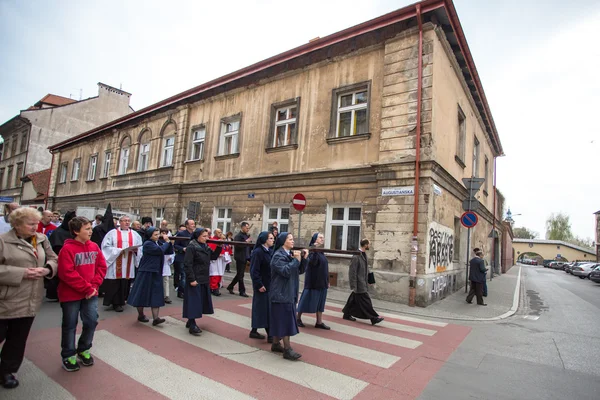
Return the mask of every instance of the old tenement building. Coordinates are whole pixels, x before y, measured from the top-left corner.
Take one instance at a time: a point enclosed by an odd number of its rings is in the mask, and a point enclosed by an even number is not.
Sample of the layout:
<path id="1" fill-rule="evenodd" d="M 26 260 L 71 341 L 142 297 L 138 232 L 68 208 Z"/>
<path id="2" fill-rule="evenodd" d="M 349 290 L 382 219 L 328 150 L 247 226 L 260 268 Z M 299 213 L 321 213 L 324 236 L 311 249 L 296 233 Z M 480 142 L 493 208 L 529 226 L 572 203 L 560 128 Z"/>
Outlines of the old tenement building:
<path id="1" fill-rule="evenodd" d="M 461 226 L 462 202 L 468 195 L 461 178 L 473 176 L 487 178 L 479 193 L 479 224 L 472 231 L 471 247 L 483 247 L 489 261 L 494 245 L 489 237 L 495 224 L 493 179 L 495 160 L 503 152 L 488 105 L 452 1 L 424 1 L 304 45 L 189 90 L 50 148 L 54 155 L 51 183 L 51 208 L 65 210 L 79 206 L 104 208 L 109 201 L 114 209 L 166 219 L 177 225 L 185 218 L 190 204 L 198 204 L 198 224 L 236 231 L 241 220 L 251 222 L 253 238 L 274 221 L 297 236 L 299 213 L 290 206 L 293 195 L 302 192 L 308 201 L 301 218 L 300 237 L 306 242 L 315 231 L 325 232 L 327 248 L 356 249 L 362 236 L 373 241 L 369 258 L 377 277 L 374 297 L 408 303 L 412 238 L 416 227 L 418 250 L 412 282 L 416 288 L 416 305 L 425 306 L 464 286 L 467 251 L 467 230 Z M 347 288 L 348 257 L 330 257 L 330 271 L 337 274 L 337 286 Z M 414 214 L 415 172 L 418 160 L 418 212 Z M 496 243 L 496 260 L 500 260 L 500 242 Z"/>

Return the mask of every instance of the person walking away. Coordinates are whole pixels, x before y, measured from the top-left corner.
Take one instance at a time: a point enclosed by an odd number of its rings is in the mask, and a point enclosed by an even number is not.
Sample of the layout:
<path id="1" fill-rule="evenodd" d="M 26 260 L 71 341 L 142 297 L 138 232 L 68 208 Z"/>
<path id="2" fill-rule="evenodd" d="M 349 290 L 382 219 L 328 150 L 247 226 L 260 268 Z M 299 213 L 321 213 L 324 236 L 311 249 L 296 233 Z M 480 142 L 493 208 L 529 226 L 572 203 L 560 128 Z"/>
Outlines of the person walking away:
<path id="1" fill-rule="evenodd" d="M 228 244 L 223 246 L 223 251 L 226 264 L 225 268 L 225 272 L 230 273 L 231 273 L 231 264 L 233 253 L 233 249 L 231 245 Z M 226 241 L 233 241 L 233 233 L 230 231 L 226 233 L 225 238 Z"/>
<path id="2" fill-rule="evenodd" d="M 298 360 L 302 355 L 292 350 L 290 337 L 299 333 L 296 321 L 296 307 L 299 284 L 299 275 L 304 273 L 307 263 L 308 251 L 292 250 L 294 246 L 294 239 L 292 235 L 286 232 L 282 232 L 277 239 L 273 256 L 271 260 L 271 312 L 269 332 L 273 337 L 272 352 L 283 352 L 283 358 L 290 360 Z M 283 338 L 283 348 L 280 342 Z"/>
<path id="3" fill-rule="evenodd" d="M 477 296 L 477 304 L 483 306 L 487 306 L 483 300 L 483 286 L 485 282 L 487 270 L 483 258 L 483 252 L 478 248 L 474 249 L 475 257 L 470 260 L 470 267 L 469 278 L 471 285 L 470 290 L 466 299 L 467 303 L 471 304 L 474 296 Z"/>
<path id="4" fill-rule="evenodd" d="M 234 245 L 234 257 L 236 265 L 236 275 L 227 288 L 230 294 L 235 294 L 233 290 L 236 284 L 238 284 L 239 291 L 239 295 L 243 297 L 249 297 L 246 293 L 244 282 L 244 278 L 246 266 L 250 259 L 250 246 Z M 240 226 L 240 232 L 234 237 L 234 241 L 241 242 L 251 242 L 250 236 L 248 234 L 250 227 L 248 222 L 242 222 Z"/>
<path id="5" fill-rule="evenodd" d="M 267 231 L 263 231 L 258 237 L 251 255 L 250 272 L 253 286 L 251 332 L 249 333 L 249 337 L 255 339 L 265 339 L 264 335 L 257 332 L 260 327 L 266 330 L 268 343 L 273 343 L 273 339 L 269 330 L 270 308 L 269 292 L 271 283 L 271 269 L 270 264 L 273 253 L 272 248 L 274 244 L 274 238 L 273 234 Z"/>
<path id="6" fill-rule="evenodd" d="M 0 299 L 0 344 L 4 343 L 0 355 L 0 385 L 7 389 L 16 388 L 20 384 L 14 375 L 19 369 L 23 360 L 27 339 L 34 319 L 41 306 L 44 293 L 44 285 L 42 281 L 44 277 L 50 278 L 56 275 L 57 265 L 57 256 L 52 250 L 46 236 L 36 232 L 38 224 L 42 216 L 38 211 L 32 208 L 24 207 L 15 210 L 10 213 L 9 222 L 12 228 L 9 232 L 0 235 L 0 291 L 3 295 Z"/>
<path id="7" fill-rule="evenodd" d="M 122 216 L 119 220 L 119 228 L 109 231 L 104 238 L 102 242 L 101 249 L 108 265 L 104 284 L 106 292 L 103 302 L 103 306 L 111 306 L 116 312 L 122 312 L 129 293 L 130 282 L 135 276 L 135 268 L 137 265 L 137 250 L 142 244 L 142 238 L 135 232 L 129 228 L 131 220 L 129 216 Z"/>
<path id="8" fill-rule="evenodd" d="M 225 270 L 226 261 L 224 252 L 222 251 L 218 258 L 215 260 L 211 260 L 210 265 L 210 278 L 209 278 L 211 293 L 216 296 L 220 296 L 221 294 L 219 289 Z M 214 234 L 210 239 L 221 241 L 225 239 L 225 238 L 221 230 L 218 228 L 214 230 Z M 215 251 L 217 244 L 212 243 L 207 245 L 213 250 L 211 251 Z"/>
<path id="9" fill-rule="evenodd" d="M 184 297 L 184 288 L 187 286 L 185 273 L 184 262 L 186 248 L 190 241 L 186 239 L 179 239 L 174 242 L 175 255 L 174 268 L 174 286 L 177 293 L 177 297 L 183 299 Z M 194 219 L 189 219 L 185 221 L 185 229 L 177 232 L 175 236 L 191 239 L 196 228 Z"/>
<path id="10" fill-rule="evenodd" d="M 0 217 L 0 234 L 3 234 L 9 232 L 12 228 L 9 221 L 9 217 L 10 213 L 20 207 L 18 203 L 14 202 L 6 204 L 5 204 L 4 208 L 4 212 L 2 217 Z"/>
<path id="11" fill-rule="evenodd" d="M 309 254 L 304 284 L 304 288 L 298 305 L 297 324 L 300 327 L 305 327 L 301 317 L 303 313 L 316 313 L 316 320 L 315 328 L 330 330 L 330 327 L 323 323 L 322 316 L 324 311 L 329 285 L 329 280 L 328 261 L 324 253 L 318 252 L 313 252 Z M 312 236 L 309 247 L 322 247 L 324 242 L 324 234 L 317 232 Z"/>
<path id="12" fill-rule="evenodd" d="M 371 299 L 368 293 L 368 262 L 366 253 L 370 248 L 370 243 L 368 239 L 362 239 L 360 242 L 360 254 L 353 256 L 350 263 L 349 272 L 349 276 L 350 286 L 352 291 L 343 310 L 343 319 L 352 321 L 356 321 L 356 318 L 365 319 L 369 319 L 372 325 L 378 324 L 384 320 L 373 308 Z"/>
<path id="13" fill-rule="evenodd" d="M 187 285 L 184 291 L 183 312 L 183 317 L 188 319 L 186 327 L 191 335 L 199 335 L 202 331 L 197 325 L 195 319 L 201 318 L 203 314 L 214 314 L 212 299 L 209 290 L 209 277 L 210 261 L 218 258 L 222 250 L 222 246 L 217 246 L 214 251 L 209 248 L 207 244 L 208 237 L 208 230 L 201 228 L 197 228 L 194 232 L 185 254 L 184 263 Z"/>
<path id="14" fill-rule="evenodd" d="M 151 237 L 145 241 L 141 249 L 142 253 L 137 275 L 128 299 L 128 304 L 137 308 L 138 312 L 137 320 L 141 322 L 149 322 L 149 320 L 144 314 L 144 307 L 150 307 L 152 312 L 153 320 L 152 325 L 156 326 L 165 322 L 165 319 L 159 317 L 159 308 L 165 305 L 165 297 L 163 285 L 163 267 L 165 259 L 165 255 L 173 253 L 173 247 L 166 234 L 160 234 L 160 230 L 156 227 L 150 226 L 145 233 Z"/>
<path id="15" fill-rule="evenodd" d="M 50 235 L 49 241 L 55 254 L 59 254 L 66 240 L 73 238 L 68 224 L 76 215 L 75 211 L 67 211 L 62 222 L 58 228 L 57 227 L 51 236 Z M 50 302 L 58 302 L 58 294 L 57 290 L 58 288 L 59 278 L 57 274 L 54 278 L 45 280 L 46 288 L 46 299 Z"/>
<path id="16" fill-rule="evenodd" d="M 58 256 L 58 275 L 59 279 L 58 292 L 62 313 L 61 355 L 63 368 L 70 373 L 80 369 L 80 364 L 84 366 L 92 366 L 95 362 L 90 352 L 96 327 L 98 323 L 98 291 L 106 273 L 107 267 L 105 259 L 97 244 L 91 241 L 92 229 L 92 223 L 86 217 L 73 217 L 68 224 L 74 239 L 67 239 L 62 247 Z M 83 329 L 76 346 L 76 330 L 79 317 L 81 317 Z"/>

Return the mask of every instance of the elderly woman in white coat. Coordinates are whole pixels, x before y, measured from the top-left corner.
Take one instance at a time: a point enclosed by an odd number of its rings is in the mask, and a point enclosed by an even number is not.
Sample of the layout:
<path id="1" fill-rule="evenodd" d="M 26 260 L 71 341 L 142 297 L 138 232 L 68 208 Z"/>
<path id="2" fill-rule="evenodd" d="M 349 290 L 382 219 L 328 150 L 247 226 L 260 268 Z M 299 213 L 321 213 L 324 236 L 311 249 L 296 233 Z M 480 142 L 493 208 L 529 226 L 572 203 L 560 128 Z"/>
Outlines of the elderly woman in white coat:
<path id="1" fill-rule="evenodd" d="M 9 219 L 12 229 L 8 232 L 0 235 L 0 344 L 4 342 L 0 356 L 0 384 L 6 389 L 16 388 L 20 384 L 14 375 L 18 370 L 23 360 L 28 336 L 34 319 L 41 306 L 44 295 L 44 278 L 51 278 L 55 276 L 57 271 L 57 256 L 53 251 L 46 236 L 36 232 L 38 224 L 41 219 L 41 214 L 33 208 L 23 207 L 15 210 L 11 213 Z"/>

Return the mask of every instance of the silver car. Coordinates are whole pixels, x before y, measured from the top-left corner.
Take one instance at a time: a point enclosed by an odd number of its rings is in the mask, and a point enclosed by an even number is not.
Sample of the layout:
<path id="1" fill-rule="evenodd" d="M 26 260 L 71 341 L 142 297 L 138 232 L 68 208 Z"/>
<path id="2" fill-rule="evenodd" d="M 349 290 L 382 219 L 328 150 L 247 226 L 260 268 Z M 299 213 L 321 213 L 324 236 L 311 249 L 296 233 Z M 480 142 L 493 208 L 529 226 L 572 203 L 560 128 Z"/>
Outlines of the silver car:
<path id="1" fill-rule="evenodd" d="M 581 279 L 589 278 L 590 273 L 595 269 L 600 266 L 600 264 L 598 263 L 589 263 L 587 264 L 582 264 L 573 268 L 572 271 L 573 275 L 577 276 Z"/>

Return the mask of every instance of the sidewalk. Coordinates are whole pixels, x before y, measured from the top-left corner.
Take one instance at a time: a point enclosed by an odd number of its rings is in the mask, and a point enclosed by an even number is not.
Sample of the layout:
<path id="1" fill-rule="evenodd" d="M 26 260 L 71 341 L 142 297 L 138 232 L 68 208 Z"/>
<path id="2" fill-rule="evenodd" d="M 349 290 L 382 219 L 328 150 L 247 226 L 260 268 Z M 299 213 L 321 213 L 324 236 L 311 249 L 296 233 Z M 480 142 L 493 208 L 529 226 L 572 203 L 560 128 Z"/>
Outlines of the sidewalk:
<path id="1" fill-rule="evenodd" d="M 488 306 L 477 306 L 474 300 L 472 305 L 465 302 L 466 296 L 464 288 L 445 298 L 425 308 L 417 307 L 411 307 L 407 305 L 373 299 L 373 305 L 376 311 L 385 311 L 416 315 L 423 317 L 437 318 L 453 320 L 484 321 L 493 321 L 506 318 L 514 314 L 517 310 L 519 305 L 520 277 L 521 266 L 515 264 L 507 273 L 496 277 L 491 281 L 487 280 L 488 290 L 488 297 L 484 298 Z M 349 293 L 331 287 L 328 292 L 328 301 L 345 304 Z"/>

